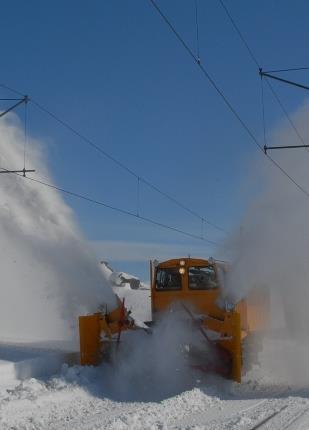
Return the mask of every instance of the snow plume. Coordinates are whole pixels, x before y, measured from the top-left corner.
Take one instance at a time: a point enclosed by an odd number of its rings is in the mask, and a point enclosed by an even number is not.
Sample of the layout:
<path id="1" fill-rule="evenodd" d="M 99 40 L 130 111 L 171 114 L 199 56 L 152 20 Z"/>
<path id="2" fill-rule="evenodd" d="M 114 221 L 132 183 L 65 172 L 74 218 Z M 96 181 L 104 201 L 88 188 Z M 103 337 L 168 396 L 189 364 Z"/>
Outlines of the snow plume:
<path id="1" fill-rule="evenodd" d="M 0 234 L 1 238 L 0 257 L 1 278 L 0 295 L 0 339 L 27 340 L 71 339 L 76 330 L 78 314 L 95 311 L 101 302 L 112 308 L 116 306 L 116 299 L 81 234 L 70 209 L 56 190 L 50 189 L 13 174 L 2 174 L 0 178 Z M 20 123 L 14 115 L 8 115 L 0 121 L 0 166 L 9 169 L 23 169 L 23 154 L 24 138 Z M 35 168 L 40 177 L 52 184 L 42 152 L 43 148 L 41 143 L 29 140 L 27 146 L 27 168 Z"/>
<path id="2" fill-rule="evenodd" d="M 226 295 L 234 302 L 246 296 L 251 286 L 267 286 L 271 292 L 271 316 L 273 328 L 282 328 L 281 332 L 296 344 L 289 351 L 294 350 L 293 354 L 288 354 L 283 343 L 278 355 L 274 355 L 274 371 L 282 366 L 282 374 L 293 376 L 295 381 L 300 376 L 309 382 L 309 370 L 306 362 L 309 357 L 309 349 L 296 364 L 295 356 L 302 351 L 299 346 L 309 345 L 309 256 L 309 198 L 302 192 L 265 158 L 260 161 L 254 173 L 260 182 L 257 187 L 258 191 L 246 212 L 239 229 L 228 242 L 226 247 L 231 253 L 231 270 L 227 276 Z M 309 193 L 309 153 L 304 149 L 274 150 L 269 154 Z M 293 145 L 301 143 L 288 123 L 282 123 L 273 133 L 267 145 Z M 306 143 L 309 143 L 309 104 L 308 102 L 292 116 L 293 121 Z M 282 335 L 276 332 L 276 340 Z"/>
<path id="3" fill-rule="evenodd" d="M 141 330 L 130 332 L 123 332 L 122 341 L 113 358 L 114 364 L 112 370 L 109 366 L 103 365 L 101 377 L 105 388 L 105 394 L 121 400 L 130 400 L 157 401 L 181 392 L 195 385 L 203 376 L 203 372 L 191 366 L 205 365 L 215 362 L 219 364 L 219 360 L 214 351 L 210 351 L 209 345 L 196 326 L 192 325 L 192 320 L 183 309 L 176 306 L 174 308 L 162 313 L 156 324 L 152 327 L 151 334 Z"/>

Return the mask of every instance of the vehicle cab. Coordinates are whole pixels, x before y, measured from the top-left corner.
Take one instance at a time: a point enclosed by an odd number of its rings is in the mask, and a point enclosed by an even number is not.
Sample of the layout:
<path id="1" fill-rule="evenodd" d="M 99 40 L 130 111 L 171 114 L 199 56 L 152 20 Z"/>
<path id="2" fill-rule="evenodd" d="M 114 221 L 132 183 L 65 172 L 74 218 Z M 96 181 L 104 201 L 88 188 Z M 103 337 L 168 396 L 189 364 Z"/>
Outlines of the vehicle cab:
<path id="1" fill-rule="evenodd" d="M 216 303 L 221 291 L 222 268 L 212 259 L 207 260 L 203 259 L 184 258 L 174 259 L 159 263 L 157 262 L 152 262 L 151 271 L 151 287 L 152 309 L 154 317 L 156 312 L 166 310 L 172 303 L 179 302 L 191 304 L 197 312 L 207 314 L 217 318 L 223 316 L 224 312 Z"/>

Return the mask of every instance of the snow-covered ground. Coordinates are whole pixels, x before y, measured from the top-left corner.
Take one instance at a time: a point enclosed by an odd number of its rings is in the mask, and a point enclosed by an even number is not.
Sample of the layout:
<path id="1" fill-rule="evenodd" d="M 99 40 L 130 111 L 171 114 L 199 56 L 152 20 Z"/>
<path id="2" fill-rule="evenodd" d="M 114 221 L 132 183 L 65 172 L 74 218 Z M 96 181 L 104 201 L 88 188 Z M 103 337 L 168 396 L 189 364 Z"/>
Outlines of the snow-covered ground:
<path id="1" fill-rule="evenodd" d="M 196 380 L 192 387 L 184 391 L 145 402 L 141 400 L 132 399 L 128 396 L 119 400 L 117 394 L 121 393 L 121 386 L 111 388 L 106 369 L 94 369 L 63 365 L 61 372 L 50 378 L 30 378 L 0 389 L 0 429 L 142 429 L 232 429 L 252 429 L 256 428 L 271 429 L 309 429 L 309 392 L 304 390 L 297 391 L 283 385 L 276 385 L 256 380 L 248 381 L 240 385 L 214 377 L 204 377 Z M 269 418 L 261 427 L 255 427 Z M 152 387 L 145 387 L 150 393 Z M 131 389 L 134 393 L 134 384 Z"/>
<path id="2" fill-rule="evenodd" d="M 166 343 L 158 356 L 153 357 L 153 352 L 147 348 L 147 334 L 143 333 L 146 342 L 140 344 L 131 361 L 125 350 L 116 352 L 123 363 L 115 367 L 106 362 L 97 368 L 73 365 L 74 355 L 69 346 L 53 345 L 14 345 L 6 343 L 0 344 L 0 430 L 25 429 L 133 429 L 211 429 L 215 430 L 234 429 L 252 430 L 257 429 L 309 429 L 309 391 L 304 380 L 302 388 L 294 388 L 286 377 L 284 365 L 275 377 L 276 354 L 273 355 L 272 368 L 269 362 L 270 353 L 261 358 L 261 363 L 247 374 L 241 385 L 214 375 L 207 375 L 191 368 L 184 369 L 167 362 L 164 352 L 169 347 Z M 150 316 L 150 291 L 145 284 L 138 289 L 132 289 L 127 282 L 118 283 L 114 274 L 113 290 L 121 297 L 125 297 L 127 307 L 132 308 L 133 315 L 140 320 L 148 320 Z M 269 339 L 265 349 L 272 347 L 280 351 L 280 339 Z M 124 338 L 124 343 L 133 344 L 135 333 Z M 160 361 L 161 374 L 154 371 L 154 361 Z M 293 341 L 290 346 L 291 357 L 297 355 Z M 263 369 L 263 360 L 268 365 Z"/>

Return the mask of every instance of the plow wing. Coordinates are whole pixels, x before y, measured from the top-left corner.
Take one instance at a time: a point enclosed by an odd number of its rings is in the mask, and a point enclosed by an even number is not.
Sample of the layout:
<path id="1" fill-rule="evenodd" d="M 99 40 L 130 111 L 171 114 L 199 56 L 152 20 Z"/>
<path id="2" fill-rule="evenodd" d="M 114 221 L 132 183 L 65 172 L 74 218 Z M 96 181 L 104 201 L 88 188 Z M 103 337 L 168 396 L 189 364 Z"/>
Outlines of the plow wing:
<path id="1" fill-rule="evenodd" d="M 120 343 L 121 331 L 135 328 L 134 322 L 126 309 L 123 301 L 118 308 L 109 313 L 100 312 L 90 315 L 79 317 L 80 352 L 80 361 L 81 365 L 96 365 L 100 363 L 104 354 L 109 348 L 112 342 Z"/>

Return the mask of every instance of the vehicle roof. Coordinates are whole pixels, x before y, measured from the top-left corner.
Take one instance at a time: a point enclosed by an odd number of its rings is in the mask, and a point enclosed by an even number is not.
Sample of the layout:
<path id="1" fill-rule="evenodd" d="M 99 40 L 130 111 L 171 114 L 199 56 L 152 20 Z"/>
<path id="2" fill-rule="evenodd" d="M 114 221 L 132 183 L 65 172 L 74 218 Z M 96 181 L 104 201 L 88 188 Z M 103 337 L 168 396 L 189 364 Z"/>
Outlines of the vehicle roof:
<path id="1" fill-rule="evenodd" d="M 184 266 L 206 266 L 214 263 L 213 262 L 206 259 L 183 257 L 185 258 L 180 258 L 167 260 L 159 263 L 156 267 L 175 267 L 180 266 L 180 261 L 184 261 L 185 262 Z"/>

